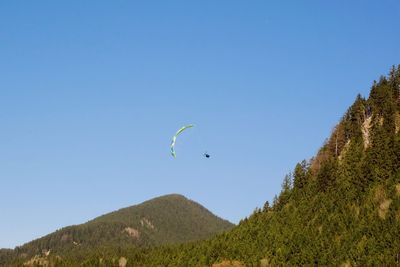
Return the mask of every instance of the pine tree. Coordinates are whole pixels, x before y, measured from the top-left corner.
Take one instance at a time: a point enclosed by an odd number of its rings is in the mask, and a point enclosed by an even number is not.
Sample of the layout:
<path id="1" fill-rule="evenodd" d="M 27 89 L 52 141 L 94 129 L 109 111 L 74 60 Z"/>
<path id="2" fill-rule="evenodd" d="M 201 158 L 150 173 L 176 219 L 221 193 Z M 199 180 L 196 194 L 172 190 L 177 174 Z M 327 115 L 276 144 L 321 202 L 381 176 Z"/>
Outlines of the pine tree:
<path id="1" fill-rule="evenodd" d="M 294 189 L 300 189 L 304 187 L 307 183 L 308 177 L 307 175 L 309 168 L 307 161 L 303 160 L 302 162 L 297 164 L 294 170 L 293 177 L 293 185 Z"/>
<path id="2" fill-rule="evenodd" d="M 262 209 L 263 212 L 268 212 L 269 211 L 271 207 L 270 206 L 269 201 L 266 201 L 263 207 L 263 211 Z"/>
<path id="3" fill-rule="evenodd" d="M 356 99 L 354 103 L 348 110 L 345 115 L 343 119 L 344 129 L 345 133 L 346 141 L 352 138 L 361 138 L 362 136 L 361 126 L 367 116 L 366 111 L 366 102 L 364 98 L 359 94 L 358 94 Z"/>

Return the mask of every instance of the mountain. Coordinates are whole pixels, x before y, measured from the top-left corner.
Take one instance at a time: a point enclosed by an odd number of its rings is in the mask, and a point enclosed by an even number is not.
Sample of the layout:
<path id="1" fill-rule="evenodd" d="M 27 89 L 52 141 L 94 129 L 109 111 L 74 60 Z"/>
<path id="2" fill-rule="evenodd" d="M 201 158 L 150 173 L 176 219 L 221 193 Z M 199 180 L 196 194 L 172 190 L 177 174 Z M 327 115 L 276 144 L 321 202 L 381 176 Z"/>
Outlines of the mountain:
<path id="1" fill-rule="evenodd" d="M 135 246 L 111 246 L 85 250 L 76 250 L 69 253 L 60 254 L 54 253 L 41 259 L 56 266 L 208 266 L 216 267 L 240 266 L 340 266 L 344 267 L 357 266 L 400 266 L 400 67 L 393 67 L 387 77 L 381 77 L 378 82 L 374 82 L 368 98 L 357 96 L 355 102 L 345 113 L 317 154 L 312 159 L 300 161 L 291 173 L 284 178 L 280 194 L 274 198 L 272 205 L 267 201 L 262 208 L 258 208 L 248 218 L 244 218 L 237 226 L 207 240 L 195 241 L 183 244 L 166 245 L 145 249 Z"/>
<path id="2" fill-rule="evenodd" d="M 56 254 L 68 253 L 69 251 L 88 250 L 98 247 L 123 246 L 131 246 L 144 247 L 175 243 L 180 243 L 208 238 L 233 227 L 233 224 L 216 216 L 199 204 L 184 197 L 184 196 L 176 194 L 172 194 L 155 198 L 137 205 L 125 208 L 103 215 L 83 224 L 66 227 L 48 235 L 28 243 L 15 249 L 16 253 L 24 258 L 29 258 L 35 255 Z M 6 253 L 11 253 L 8 249 Z"/>

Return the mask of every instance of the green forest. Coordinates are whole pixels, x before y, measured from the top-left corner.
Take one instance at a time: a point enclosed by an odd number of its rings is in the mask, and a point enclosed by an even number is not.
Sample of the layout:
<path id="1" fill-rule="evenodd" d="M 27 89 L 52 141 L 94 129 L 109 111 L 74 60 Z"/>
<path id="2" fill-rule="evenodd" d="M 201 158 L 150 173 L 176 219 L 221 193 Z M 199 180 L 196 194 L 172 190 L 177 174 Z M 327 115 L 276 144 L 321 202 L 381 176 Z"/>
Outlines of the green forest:
<path id="1" fill-rule="evenodd" d="M 258 208 L 247 218 L 242 219 L 238 225 L 209 239 L 176 244 L 168 244 L 141 246 L 119 243 L 115 246 L 99 244 L 95 246 L 72 247 L 59 253 L 53 252 L 48 255 L 40 253 L 31 258 L 24 256 L 24 247 L 3 251 L 0 255 L 0 261 L 6 266 L 65 266 L 260 266 L 400 266 L 400 66 L 393 66 L 389 73 L 373 83 L 368 97 L 357 96 L 317 153 L 313 158 L 300 161 L 288 175 L 283 179 L 281 191 L 270 204 L 268 200 L 263 207 Z"/>

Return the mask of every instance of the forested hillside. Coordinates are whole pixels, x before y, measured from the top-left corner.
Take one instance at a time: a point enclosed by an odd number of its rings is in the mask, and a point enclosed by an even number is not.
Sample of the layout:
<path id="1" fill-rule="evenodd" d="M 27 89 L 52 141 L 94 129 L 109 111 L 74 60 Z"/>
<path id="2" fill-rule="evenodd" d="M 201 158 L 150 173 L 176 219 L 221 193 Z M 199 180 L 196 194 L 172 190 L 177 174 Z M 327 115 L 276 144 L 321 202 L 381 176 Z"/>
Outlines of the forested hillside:
<path id="1" fill-rule="evenodd" d="M 400 266 L 400 67 L 393 67 L 387 77 L 381 77 L 378 82 L 374 82 L 368 98 L 357 96 L 355 102 L 345 113 L 315 157 L 298 163 L 291 174 L 286 176 L 282 185 L 282 190 L 271 205 L 267 202 L 250 216 L 242 220 L 238 226 L 211 239 L 187 244 L 163 246 L 151 249 L 138 249 L 130 246 L 108 247 L 99 247 L 90 250 L 72 251 L 61 255 L 51 254 L 46 258 L 47 263 L 53 263 L 60 266 L 245 266 Z"/>
<path id="2" fill-rule="evenodd" d="M 209 238 L 233 227 L 231 223 L 216 216 L 199 204 L 186 198 L 181 195 L 173 194 L 152 199 L 143 203 L 116 211 L 96 218 L 86 223 L 63 228 L 46 236 L 28 243 L 15 249 L 13 254 L 11 250 L 4 250 L 3 255 L 16 256 L 20 259 L 29 259 L 35 256 L 39 257 L 62 254 L 80 251 L 90 251 L 102 247 L 120 247 L 124 246 L 135 247 L 144 247 L 187 242 Z"/>

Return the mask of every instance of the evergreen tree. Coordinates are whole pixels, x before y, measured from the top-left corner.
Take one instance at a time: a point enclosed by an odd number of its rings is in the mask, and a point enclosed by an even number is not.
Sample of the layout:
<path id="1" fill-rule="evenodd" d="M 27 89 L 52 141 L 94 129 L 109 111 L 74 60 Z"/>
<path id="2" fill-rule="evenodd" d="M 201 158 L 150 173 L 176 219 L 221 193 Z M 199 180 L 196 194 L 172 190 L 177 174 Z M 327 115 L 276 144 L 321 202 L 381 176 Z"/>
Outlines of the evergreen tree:
<path id="1" fill-rule="evenodd" d="M 309 167 L 307 162 L 308 161 L 304 160 L 302 162 L 297 164 L 294 170 L 293 177 L 293 185 L 294 189 L 300 189 L 304 187 L 307 184 Z"/>

